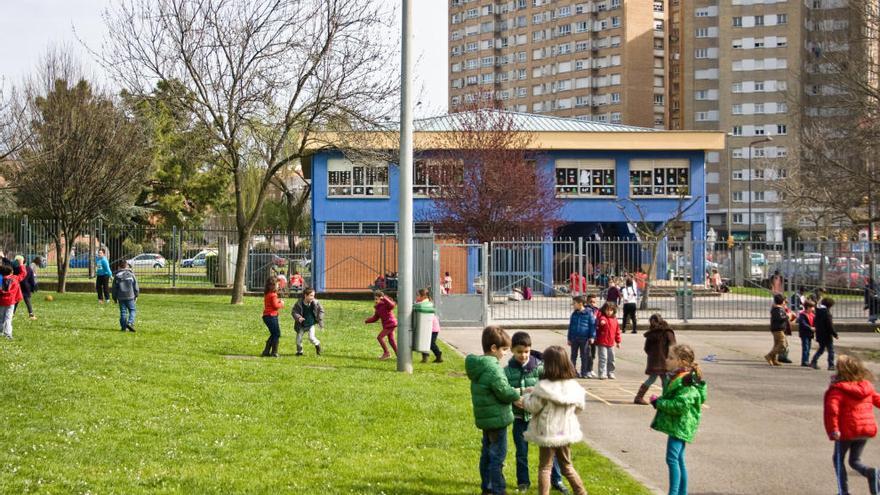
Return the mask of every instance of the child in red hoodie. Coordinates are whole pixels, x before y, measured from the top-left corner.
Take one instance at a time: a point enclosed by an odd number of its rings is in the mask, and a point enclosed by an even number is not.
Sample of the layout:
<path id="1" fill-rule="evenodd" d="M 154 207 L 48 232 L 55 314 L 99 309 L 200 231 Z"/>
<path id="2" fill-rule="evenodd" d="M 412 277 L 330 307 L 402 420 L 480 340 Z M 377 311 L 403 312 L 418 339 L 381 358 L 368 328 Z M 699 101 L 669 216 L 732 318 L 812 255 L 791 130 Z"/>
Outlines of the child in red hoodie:
<path id="1" fill-rule="evenodd" d="M 600 380 L 609 379 L 615 379 L 614 347 L 620 348 L 621 338 L 621 330 L 616 316 L 617 306 L 614 302 L 607 302 L 600 308 L 597 323 L 597 329 L 595 342 L 597 346 L 599 359 L 598 370 Z"/>
<path id="2" fill-rule="evenodd" d="M 849 465 L 867 479 L 871 495 L 877 495 L 880 488 L 877 468 L 870 468 L 861 463 L 860 457 L 868 439 L 877 435 L 877 425 L 874 418 L 873 407 L 880 407 L 880 395 L 875 390 L 872 384 L 874 377 L 858 357 L 846 355 L 839 355 L 837 363 L 837 375 L 833 377 L 824 399 L 824 423 L 829 438 L 835 442 L 834 457 L 834 466 L 837 477 L 838 495 L 849 495 L 847 477 L 844 459 L 849 451 Z"/>
<path id="3" fill-rule="evenodd" d="M 8 265 L 2 265 L 0 268 L 0 276 L 2 276 L 2 283 L 0 283 L 0 330 L 3 336 L 10 340 L 13 338 L 13 318 L 15 305 L 23 299 L 20 283 L 27 274 L 26 270 L 21 270 L 19 276 L 14 276 L 12 267 Z"/>
<path id="4" fill-rule="evenodd" d="M 281 334 L 278 316 L 279 311 L 284 305 L 284 301 L 278 297 L 278 287 L 276 278 L 270 277 L 267 281 L 264 288 L 264 308 L 262 317 L 263 321 L 270 333 L 261 356 L 266 357 L 278 357 L 278 347 Z"/>
<path id="5" fill-rule="evenodd" d="M 381 291 L 374 291 L 375 310 L 374 314 L 364 322 L 368 324 L 381 320 L 382 330 L 377 337 L 379 343 L 383 350 L 383 355 L 378 359 L 385 360 L 390 358 L 389 352 L 384 340 L 386 336 L 396 355 L 398 351 L 396 343 L 394 339 L 394 331 L 398 324 L 393 311 L 396 306 L 395 302 L 392 300 Z"/>

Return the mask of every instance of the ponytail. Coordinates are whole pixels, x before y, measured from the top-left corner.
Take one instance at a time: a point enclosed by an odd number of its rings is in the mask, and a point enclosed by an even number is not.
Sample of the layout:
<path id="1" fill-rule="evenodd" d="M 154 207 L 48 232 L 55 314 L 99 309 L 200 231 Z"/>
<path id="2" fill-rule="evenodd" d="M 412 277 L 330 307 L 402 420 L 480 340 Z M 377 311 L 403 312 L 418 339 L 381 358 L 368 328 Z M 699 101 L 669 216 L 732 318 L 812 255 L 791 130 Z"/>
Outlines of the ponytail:
<path id="1" fill-rule="evenodd" d="M 694 351 L 690 346 L 683 344 L 673 346 L 669 351 L 669 354 L 681 361 L 685 368 L 690 370 L 693 377 L 699 382 L 703 380 L 703 376 L 701 368 L 698 362 L 696 361 Z"/>

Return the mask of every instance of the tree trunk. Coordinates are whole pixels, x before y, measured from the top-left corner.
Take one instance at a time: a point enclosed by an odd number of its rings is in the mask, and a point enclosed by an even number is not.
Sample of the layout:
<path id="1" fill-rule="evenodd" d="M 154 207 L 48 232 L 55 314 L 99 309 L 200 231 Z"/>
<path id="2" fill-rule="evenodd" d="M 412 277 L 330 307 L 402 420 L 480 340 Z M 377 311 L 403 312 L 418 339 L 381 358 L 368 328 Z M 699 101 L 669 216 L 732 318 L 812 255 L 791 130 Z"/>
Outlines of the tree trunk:
<path id="1" fill-rule="evenodd" d="M 245 285 L 246 272 L 249 250 L 249 241 L 252 229 L 245 227 L 239 227 L 238 232 L 238 245 L 232 293 L 231 304 L 241 304 L 243 301 L 243 296 Z"/>
<path id="2" fill-rule="evenodd" d="M 67 236 L 63 234 L 61 229 L 57 228 L 55 232 L 55 239 L 54 239 L 56 255 L 57 287 L 57 293 L 66 293 L 66 281 L 69 265 L 69 255 L 73 242 L 68 240 Z M 62 237 L 64 242 L 62 244 Z"/>

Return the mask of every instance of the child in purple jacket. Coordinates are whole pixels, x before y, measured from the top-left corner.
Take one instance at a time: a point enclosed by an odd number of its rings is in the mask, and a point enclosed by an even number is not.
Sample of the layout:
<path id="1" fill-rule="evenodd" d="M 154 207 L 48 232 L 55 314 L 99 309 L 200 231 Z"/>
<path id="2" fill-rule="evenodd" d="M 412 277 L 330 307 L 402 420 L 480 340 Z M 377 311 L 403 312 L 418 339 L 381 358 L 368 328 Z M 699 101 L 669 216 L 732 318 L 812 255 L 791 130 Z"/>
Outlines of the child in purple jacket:
<path id="1" fill-rule="evenodd" d="M 378 359 L 385 360 L 390 358 L 389 352 L 384 340 L 386 336 L 390 344 L 396 355 L 398 351 L 394 336 L 394 331 L 398 323 L 393 311 L 397 304 L 381 291 L 374 291 L 375 310 L 374 314 L 364 322 L 368 324 L 381 320 L 382 327 L 382 331 L 378 334 L 377 339 L 383 350 L 383 355 Z"/>

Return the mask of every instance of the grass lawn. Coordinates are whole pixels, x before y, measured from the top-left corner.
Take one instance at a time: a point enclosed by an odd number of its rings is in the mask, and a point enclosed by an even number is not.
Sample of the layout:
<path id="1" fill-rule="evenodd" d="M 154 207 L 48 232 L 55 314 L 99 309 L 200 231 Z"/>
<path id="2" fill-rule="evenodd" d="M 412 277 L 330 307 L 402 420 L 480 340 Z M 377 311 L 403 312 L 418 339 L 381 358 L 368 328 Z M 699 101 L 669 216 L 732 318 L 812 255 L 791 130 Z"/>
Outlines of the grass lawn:
<path id="1" fill-rule="evenodd" d="M 99 308 L 91 294 L 55 295 L 55 302 L 45 302 L 41 291 L 34 300 L 39 321 L 28 321 L 21 310 L 15 320 L 15 341 L 0 341 L 0 493 L 99 494 L 179 493 L 197 494 L 268 493 L 323 494 L 479 494 L 478 460 L 480 436 L 472 421 L 468 382 L 463 372 L 463 359 L 447 348 L 444 364 L 417 365 L 414 375 L 396 373 L 392 361 L 377 361 L 380 350 L 374 338 L 380 327 L 361 323 L 372 310 L 366 302 L 326 302 L 327 329 L 319 334 L 326 352 L 319 359 L 307 343 L 305 357 L 293 357 L 292 323 L 285 309 L 282 325 L 281 358 L 256 358 L 268 334 L 260 319 L 262 300 L 250 297 L 244 306 L 229 306 L 226 297 L 146 295 L 138 302 L 137 334 L 118 332 L 116 307 Z M 591 493 L 645 494 L 649 491 L 583 444 L 573 448 L 575 464 Z M 508 455 L 506 474 L 512 490 L 515 482 L 513 452 Z M 532 465 L 535 472 L 537 449 L 532 448 Z"/>

